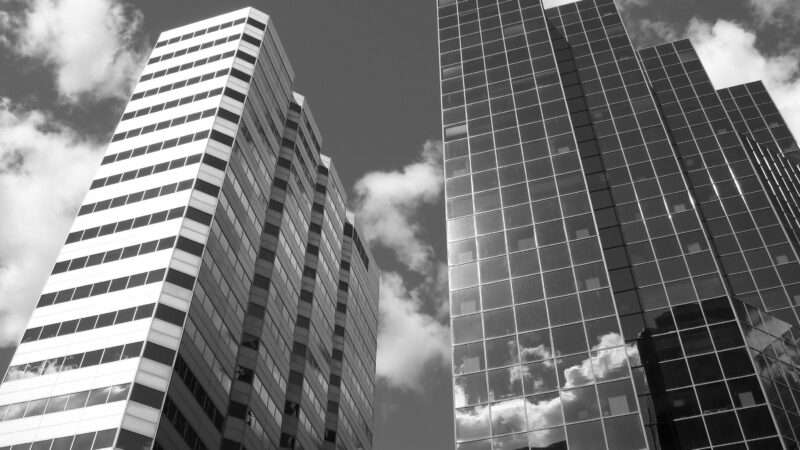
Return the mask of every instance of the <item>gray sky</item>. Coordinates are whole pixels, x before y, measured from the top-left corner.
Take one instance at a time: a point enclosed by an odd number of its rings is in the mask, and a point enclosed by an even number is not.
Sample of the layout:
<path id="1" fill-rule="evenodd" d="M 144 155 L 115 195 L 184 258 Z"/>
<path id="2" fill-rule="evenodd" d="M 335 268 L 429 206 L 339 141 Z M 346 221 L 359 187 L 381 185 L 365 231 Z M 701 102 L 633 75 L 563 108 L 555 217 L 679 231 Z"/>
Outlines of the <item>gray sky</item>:
<path id="1" fill-rule="evenodd" d="M 322 131 L 324 152 L 331 155 L 345 185 L 351 188 L 352 207 L 361 212 L 384 276 L 376 418 L 376 450 L 452 449 L 452 423 L 444 283 L 441 268 L 444 261 L 444 227 L 436 141 L 440 135 L 434 0 L 292 0 L 255 1 L 166 0 L 0 0 L 0 209 L 6 213 L 0 216 L 0 372 L 4 369 L 33 304 L 99 160 L 104 143 L 114 127 L 141 62 L 160 31 L 248 5 L 259 8 L 271 15 L 297 75 L 295 89 L 307 96 Z M 634 40 L 643 46 L 689 36 L 695 41 L 718 88 L 764 78 L 797 135 L 800 130 L 800 26 L 800 1 L 790 0 L 621 0 Z"/>

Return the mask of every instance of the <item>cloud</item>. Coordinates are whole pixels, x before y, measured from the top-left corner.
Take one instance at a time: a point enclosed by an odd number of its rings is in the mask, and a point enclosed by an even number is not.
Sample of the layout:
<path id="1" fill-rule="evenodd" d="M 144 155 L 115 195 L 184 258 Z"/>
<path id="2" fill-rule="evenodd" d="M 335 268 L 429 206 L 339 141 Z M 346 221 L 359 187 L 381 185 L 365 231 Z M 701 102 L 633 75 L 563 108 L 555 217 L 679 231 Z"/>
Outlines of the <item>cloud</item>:
<path id="1" fill-rule="evenodd" d="M 796 137 L 800 136 L 800 52 L 792 51 L 788 53 L 772 55 L 764 53 L 756 47 L 757 37 L 755 33 L 735 23 L 723 20 L 719 20 L 713 24 L 694 19 L 689 23 L 688 34 L 715 87 L 719 89 L 757 80 L 762 80 L 776 103 L 788 125 Z"/>
<path id="2" fill-rule="evenodd" d="M 378 339 L 377 375 L 395 387 L 411 390 L 419 390 L 421 386 L 421 377 L 427 366 L 432 363 L 448 364 L 450 359 L 450 350 L 449 329 L 435 318 L 422 311 L 423 303 L 418 289 L 408 290 L 400 274 L 394 272 L 382 273 L 380 288 L 381 292 L 380 305 L 380 327 Z"/>
<path id="3" fill-rule="evenodd" d="M 414 214 L 422 205 L 440 203 L 443 184 L 441 157 L 441 141 L 427 141 L 424 145 L 420 159 L 398 171 L 380 172 L 372 172 L 359 179 L 355 186 L 357 212 L 364 227 L 364 232 L 368 240 L 379 244 L 393 251 L 401 263 L 412 270 L 423 274 L 432 269 L 433 247 L 420 237 L 421 229 L 420 224 L 414 221 Z"/>
<path id="4" fill-rule="evenodd" d="M 0 346 L 16 344 L 45 281 L 101 156 L 101 145 L 83 139 L 73 130 L 41 111 L 27 111 L 12 103 L 9 99 L 0 97 L 0 212 L 0 300 Z"/>
<path id="5" fill-rule="evenodd" d="M 146 57 L 141 45 L 137 43 L 143 17 L 141 12 L 124 4 L 118 0 L 34 0 L 15 13 L 0 12 L 0 43 L 21 56 L 41 60 L 54 71 L 56 87 L 60 95 L 67 101 L 76 102 L 85 98 L 96 100 L 107 99 L 126 99 L 133 82 L 138 75 Z"/>
<path id="6" fill-rule="evenodd" d="M 800 22 L 800 3 L 796 0 L 749 0 L 750 7 L 759 21 L 761 25 L 788 24 Z"/>
<path id="7" fill-rule="evenodd" d="M 682 33 L 677 30 L 674 25 L 666 22 L 647 18 L 632 20 L 628 26 L 628 30 L 634 43 L 640 48 L 647 47 L 677 40 L 682 37 Z"/>

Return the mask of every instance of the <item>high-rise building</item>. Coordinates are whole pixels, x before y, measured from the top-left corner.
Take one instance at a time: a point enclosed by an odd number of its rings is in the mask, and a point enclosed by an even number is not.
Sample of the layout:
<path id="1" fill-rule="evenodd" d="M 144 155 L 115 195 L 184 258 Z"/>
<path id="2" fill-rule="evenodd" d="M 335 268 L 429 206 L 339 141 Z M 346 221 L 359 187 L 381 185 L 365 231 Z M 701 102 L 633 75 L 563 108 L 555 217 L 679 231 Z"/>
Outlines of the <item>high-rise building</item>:
<path id="1" fill-rule="evenodd" d="M 798 155 L 794 139 L 760 82 L 716 92 L 690 42 L 686 40 L 635 51 L 613 0 L 438 0 L 438 14 L 452 340 L 456 447 L 460 450 L 573 449 L 790 449 L 800 443 L 800 364 L 797 327 L 800 302 Z"/>
<path id="2" fill-rule="evenodd" d="M 371 448 L 377 321 L 378 267 L 359 237 L 357 221 L 346 209 L 345 190 L 330 159 L 321 154 L 321 137 L 306 100 L 292 90 L 294 75 L 269 16 L 251 7 L 162 32 L 118 125 L 0 387 L 0 449 L 178 449 Z"/>

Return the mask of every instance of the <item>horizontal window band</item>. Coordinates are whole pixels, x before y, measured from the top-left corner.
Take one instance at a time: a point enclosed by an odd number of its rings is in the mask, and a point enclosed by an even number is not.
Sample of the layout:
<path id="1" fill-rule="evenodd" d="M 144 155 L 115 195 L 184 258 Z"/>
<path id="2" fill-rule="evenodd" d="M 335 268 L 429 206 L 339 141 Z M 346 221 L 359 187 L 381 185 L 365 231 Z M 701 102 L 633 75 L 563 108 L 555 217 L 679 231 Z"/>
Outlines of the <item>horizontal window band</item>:
<path id="1" fill-rule="evenodd" d="M 151 388 L 135 382 L 131 390 L 130 400 L 160 410 L 164 399 L 165 393 L 156 389 Z"/>
<path id="2" fill-rule="evenodd" d="M 162 69 L 157 71 L 142 75 L 139 80 L 140 82 L 147 81 L 186 70 L 195 69 L 201 66 L 229 58 L 235 56 L 246 61 L 253 57 L 245 52 L 231 50 L 226 52 L 219 54 L 178 65 L 173 66 L 166 69 Z"/>
<path id="3" fill-rule="evenodd" d="M 140 109 L 123 114 L 120 122 L 171 109 L 180 106 L 186 105 L 195 102 L 222 95 L 229 97 L 240 102 L 244 101 L 245 95 L 240 93 L 234 89 L 228 88 L 216 88 L 209 91 L 187 96 L 182 98 Z"/>
<path id="4" fill-rule="evenodd" d="M 127 400 L 131 385 L 127 383 L 68 394 L 32 400 L 8 405 L 0 406 L 0 422 L 54 413 Z"/>
<path id="5" fill-rule="evenodd" d="M 156 174 L 199 163 L 202 159 L 202 153 L 197 153 L 189 156 L 175 159 L 161 163 L 132 170 L 122 173 L 118 173 L 107 177 L 95 179 L 91 184 L 89 189 L 91 190 L 120 183 Z"/>
<path id="6" fill-rule="evenodd" d="M 125 113 L 121 117 L 120 122 L 126 121 L 132 119 L 182 106 L 195 102 L 216 97 L 223 94 L 224 90 L 223 88 L 216 88 L 211 90 L 184 97 L 167 102 L 161 103 L 147 107 Z"/>
<path id="7" fill-rule="evenodd" d="M 82 286 L 44 294 L 40 297 L 37 307 L 43 307 L 96 296 L 153 283 L 164 281 L 166 269 L 158 269 L 152 271 L 139 273 L 132 275 L 116 278 Z"/>
<path id="8" fill-rule="evenodd" d="M 204 111 L 198 112 L 164 121 L 152 124 L 142 127 L 115 134 L 111 137 L 111 142 L 117 142 L 122 140 L 140 136 L 154 132 L 189 123 L 205 118 L 212 117 L 217 114 L 217 110 L 213 108 Z"/>
<path id="9" fill-rule="evenodd" d="M 98 315 L 87 316 L 82 318 L 65 321 L 27 329 L 24 334 L 21 343 L 25 343 L 95 329 L 148 318 L 152 317 L 155 309 L 155 303 L 151 303 L 134 307 L 127 308 Z"/>
<path id="10" fill-rule="evenodd" d="M 171 307 L 162 303 L 159 303 L 156 309 L 155 318 L 159 319 L 177 326 L 182 327 L 184 323 L 186 317 L 186 313 L 177 309 Z"/>
<path id="11" fill-rule="evenodd" d="M 117 197 L 110 199 L 84 205 L 79 209 L 78 216 L 102 211 L 159 197 L 190 189 L 193 187 L 195 180 L 189 179 L 178 183 L 173 183 L 166 185 Z"/>
<path id="12" fill-rule="evenodd" d="M 74 449 L 109 448 L 113 446 L 117 428 L 92 432 L 53 438 L 32 442 L 17 444 L 14 446 L 25 449 L 32 448 L 37 449 L 41 448 L 54 449 Z"/>
<path id="13" fill-rule="evenodd" d="M 217 46 L 240 39 L 242 35 L 237 33 L 229 36 L 218 38 L 218 39 L 189 47 L 166 53 L 150 58 L 147 62 L 148 65 L 153 63 L 162 62 L 177 57 L 197 52 L 198 51 Z"/>
<path id="14" fill-rule="evenodd" d="M 165 280 L 170 283 L 174 284 L 188 290 L 193 290 L 196 278 L 178 270 L 170 268 L 167 272 Z"/>
<path id="15" fill-rule="evenodd" d="M 95 238 L 99 236 L 104 236 L 120 232 L 142 227 L 183 217 L 186 210 L 184 207 L 178 207 L 170 210 L 166 210 L 142 216 L 100 226 L 73 232 L 69 234 L 65 243 L 67 244 Z"/>
<path id="16" fill-rule="evenodd" d="M 141 356 L 144 342 L 140 341 L 131 343 L 63 356 L 10 367 L 3 382 L 59 373 L 133 358 Z"/>
<path id="17" fill-rule="evenodd" d="M 245 18 L 241 18 L 234 21 L 228 22 L 218 25 L 186 34 L 166 40 L 160 41 L 156 43 L 155 48 L 159 48 L 169 44 L 171 44 L 195 37 L 199 37 L 208 33 L 217 31 L 241 24 L 245 22 Z"/>
<path id="18" fill-rule="evenodd" d="M 51 274 L 56 274 L 116 261 L 172 248 L 175 244 L 176 236 L 169 237 L 115 249 L 69 260 L 57 262 Z"/>
<path id="19" fill-rule="evenodd" d="M 144 91 L 137 92 L 132 95 L 131 100 L 132 101 L 170 91 L 213 79 L 225 76 L 229 74 L 229 69 L 222 69 L 215 72 L 210 72 L 203 75 L 199 75 L 188 79 L 164 85 Z"/>
<path id="20" fill-rule="evenodd" d="M 181 142 L 186 143 L 206 139 L 210 136 L 211 130 L 205 130 L 199 132 L 190 134 L 176 138 L 174 138 L 148 145 L 141 146 L 136 148 L 105 156 L 101 162 L 101 165 L 104 165 L 129 159 L 140 156 L 175 147 Z"/>

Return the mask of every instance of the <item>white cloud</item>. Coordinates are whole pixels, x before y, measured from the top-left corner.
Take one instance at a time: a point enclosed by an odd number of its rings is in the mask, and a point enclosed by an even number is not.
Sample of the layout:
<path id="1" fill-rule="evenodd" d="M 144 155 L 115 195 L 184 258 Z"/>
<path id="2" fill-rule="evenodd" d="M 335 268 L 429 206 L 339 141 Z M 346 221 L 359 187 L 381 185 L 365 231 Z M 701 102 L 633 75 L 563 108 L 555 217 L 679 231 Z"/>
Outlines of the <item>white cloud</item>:
<path id="1" fill-rule="evenodd" d="M 364 227 L 364 232 L 368 240 L 375 242 L 392 250 L 401 262 L 411 269 L 420 273 L 425 273 L 432 268 L 433 248 L 420 237 L 421 229 L 413 217 L 417 210 L 425 204 L 433 204 L 440 201 L 443 183 L 441 160 L 441 143 L 437 141 L 429 141 L 424 144 L 420 160 L 406 166 L 401 171 L 379 172 L 371 172 L 360 179 L 355 186 L 357 212 Z"/>
<path id="2" fill-rule="evenodd" d="M 377 375 L 387 381 L 392 386 L 405 389 L 416 390 L 421 389 L 421 377 L 427 366 L 432 363 L 448 364 L 450 359 L 450 350 L 449 329 L 435 318 L 422 311 L 423 302 L 417 289 L 409 290 L 400 275 L 394 272 L 382 273 L 380 289 L 380 327 L 378 339 Z"/>
<path id="3" fill-rule="evenodd" d="M 0 306 L 0 346 L 16 344 L 45 281 L 101 156 L 99 145 L 81 138 L 77 133 L 41 111 L 24 111 L 5 98 L 0 98 L 0 212 Z"/>
<path id="4" fill-rule="evenodd" d="M 719 89 L 757 80 L 762 80 L 782 113 L 788 125 L 796 137 L 800 137 L 800 52 L 794 51 L 789 53 L 774 55 L 765 54 L 756 47 L 757 37 L 754 32 L 732 22 L 720 20 L 713 24 L 694 19 L 690 22 L 688 33 L 715 87 Z"/>
<path id="5" fill-rule="evenodd" d="M 0 43 L 8 47 L 21 56 L 40 59 L 54 71 L 57 90 L 64 99 L 75 102 L 83 98 L 100 99 L 111 98 L 126 99 L 132 83 L 139 73 L 146 56 L 136 39 L 141 28 L 142 16 L 140 11 L 126 6 L 119 0 L 34 0 L 17 13 L 3 12 L 0 16 Z"/>

